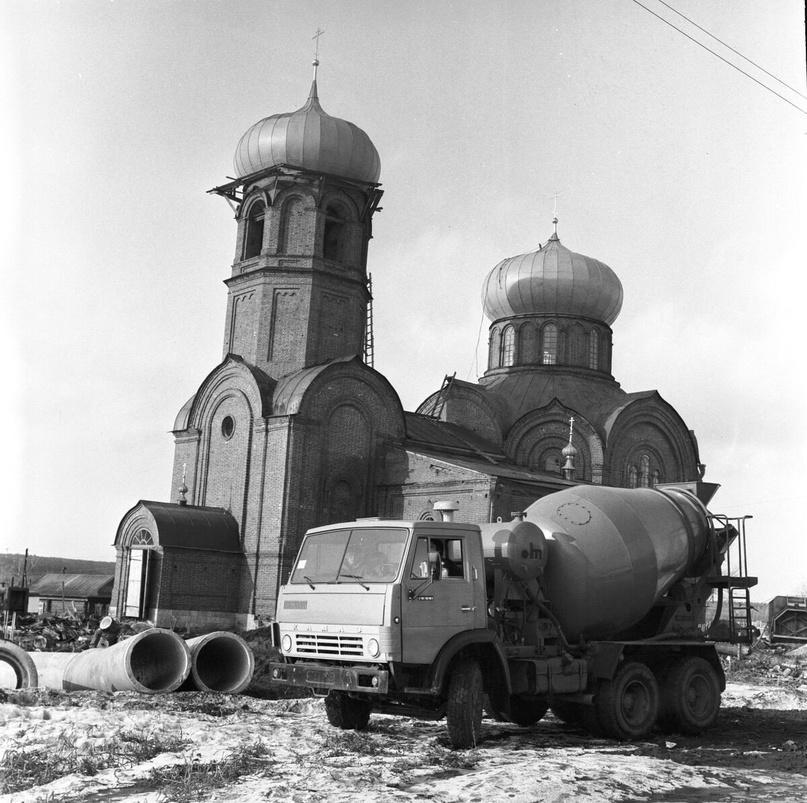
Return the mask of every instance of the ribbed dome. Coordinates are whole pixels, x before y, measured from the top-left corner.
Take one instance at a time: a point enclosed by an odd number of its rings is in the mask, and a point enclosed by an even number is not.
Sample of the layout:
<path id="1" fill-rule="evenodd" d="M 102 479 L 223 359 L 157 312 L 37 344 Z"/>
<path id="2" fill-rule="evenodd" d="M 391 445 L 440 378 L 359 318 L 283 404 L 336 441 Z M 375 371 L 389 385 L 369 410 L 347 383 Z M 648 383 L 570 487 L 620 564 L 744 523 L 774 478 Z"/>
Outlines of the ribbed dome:
<path id="1" fill-rule="evenodd" d="M 623 292 L 621 282 L 612 269 L 600 261 L 571 251 L 560 243 L 557 235 L 553 234 L 549 241 L 537 251 L 505 259 L 492 270 L 483 284 L 482 298 L 485 315 L 492 321 L 523 314 L 552 315 L 567 315 L 594 319 L 610 325 L 617 318 L 622 306 Z"/>
<path id="2" fill-rule="evenodd" d="M 329 115 L 323 111 L 318 99 L 315 79 L 306 105 L 297 111 L 269 116 L 254 124 L 242 137 L 235 152 L 234 165 L 236 176 L 241 177 L 277 165 L 283 164 L 377 184 L 380 174 L 380 160 L 377 150 L 366 133 L 352 123 Z"/>

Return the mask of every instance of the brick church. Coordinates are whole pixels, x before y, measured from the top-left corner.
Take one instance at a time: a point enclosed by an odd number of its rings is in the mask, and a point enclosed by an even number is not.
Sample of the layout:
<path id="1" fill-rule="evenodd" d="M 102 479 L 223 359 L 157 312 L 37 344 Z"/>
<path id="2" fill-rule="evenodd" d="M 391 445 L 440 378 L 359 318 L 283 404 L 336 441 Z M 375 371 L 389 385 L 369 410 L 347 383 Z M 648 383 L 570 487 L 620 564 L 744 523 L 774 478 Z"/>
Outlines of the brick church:
<path id="1" fill-rule="evenodd" d="M 326 113 L 319 103 L 316 76 L 303 108 L 263 118 L 244 134 L 235 150 L 235 180 L 211 190 L 229 201 L 237 216 L 235 257 L 229 278 L 223 356 L 180 410 L 172 427 L 175 443 L 171 502 L 141 500 L 124 515 L 116 535 L 117 563 L 111 610 L 114 615 L 199 630 L 250 627 L 273 616 L 278 586 L 285 581 L 303 534 L 310 527 L 372 515 L 409 519 L 433 518 L 435 501 L 458 501 L 457 520 L 484 522 L 506 519 L 538 498 L 572 484 L 590 483 L 629 487 L 699 480 L 703 471 L 694 434 L 656 390 L 626 393 L 612 375 L 612 326 L 622 306 L 622 284 L 606 264 L 565 248 L 555 231 L 537 251 L 505 259 L 486 277 L 482 290 L 483 309 L 490 322 L 488 369 L 476 384 L 449 378 L 413 412 L 406 412 L 394 388 L 367 360 L 369 292 L 367 265 L 373 218 L 381 198 L 379 154 L 367 134 L 354 124 Z"/>

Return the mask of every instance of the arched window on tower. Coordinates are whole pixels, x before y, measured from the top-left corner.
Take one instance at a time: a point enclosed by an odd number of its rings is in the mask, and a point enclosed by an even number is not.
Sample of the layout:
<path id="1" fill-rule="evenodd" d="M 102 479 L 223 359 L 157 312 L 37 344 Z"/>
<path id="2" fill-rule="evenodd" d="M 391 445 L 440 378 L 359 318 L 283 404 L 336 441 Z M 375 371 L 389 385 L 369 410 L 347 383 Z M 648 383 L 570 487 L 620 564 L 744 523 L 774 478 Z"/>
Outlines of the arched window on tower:
<path id="1" fill-rule="evenodd" d="M 589 335 L 589 341 L 588 362 L 589 368 L 596 370 L 599 368 L 599 332 L 594 328 Z"/>
<path id="2" fill-rule="evenodd" d="M 332 204 L 326 211 L 323 245 L 323 258 L 341 263 L 344 261 L 347 241 L 347 228 L 344 217 L 339 208 Z"/>
<path id="3" fill-rule="evenodd" d="M 557 363 L 558 337 L 558 330 L 556 324 L 547 324 L 544 328 L 542 334 L 542 363 L 546 365 Z"/>
<path id="4" fill-rule="evenodd" d="M 628 479 L 628 488 L 637 488 L 638 484 L 638 471 L 637 466 L 633 464 L 629 466 Z"/>
<path id="5" fill-rule="evenodd" d="M 640 462 L 641 467 L 640 472 L 640 484 L 642 488 L 650 487 L 651 482 L 650 467 L 650 459 L 648 455 L 642 455 Z"/>
<path id="6" fill-rule="evenodd" d="M 507 326 L 504 330 L 502 338 L 501 355 L 501 365 L 504 367 L 515 365 L 515 328 L 512 326 Z"/>
<path id="7" fill-rule="evenodd" d="M 265 204 L 261 201 L 257 201 L 250 207 L 247 218 L 244 245 L 244 259 L 248 259 L 260 255 L 263 247 L 264 226 L 265 216 Z"/>
<path id="8" fill-rule="evenodd" d="M 498 328 L 493 328 L 491 331 L 489 347 L 489 369 L 497 368 L 501 366 L 501 330 Z"/>

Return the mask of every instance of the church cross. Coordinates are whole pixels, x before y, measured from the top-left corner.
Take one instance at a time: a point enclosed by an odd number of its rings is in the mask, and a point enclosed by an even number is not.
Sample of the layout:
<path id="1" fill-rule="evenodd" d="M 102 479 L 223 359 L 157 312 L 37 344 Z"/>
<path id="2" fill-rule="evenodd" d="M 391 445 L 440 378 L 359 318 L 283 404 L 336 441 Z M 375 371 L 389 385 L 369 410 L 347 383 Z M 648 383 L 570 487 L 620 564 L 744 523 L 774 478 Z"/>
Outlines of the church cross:
<path id="1" fill-rule="evenodd" d="M 325 32 L 318 27 L 316 32 L 312 39 L 316 40 L 315 55 L 315 59 L 318 60 L 319 56 L 319 40 L 320 36 Z"/>

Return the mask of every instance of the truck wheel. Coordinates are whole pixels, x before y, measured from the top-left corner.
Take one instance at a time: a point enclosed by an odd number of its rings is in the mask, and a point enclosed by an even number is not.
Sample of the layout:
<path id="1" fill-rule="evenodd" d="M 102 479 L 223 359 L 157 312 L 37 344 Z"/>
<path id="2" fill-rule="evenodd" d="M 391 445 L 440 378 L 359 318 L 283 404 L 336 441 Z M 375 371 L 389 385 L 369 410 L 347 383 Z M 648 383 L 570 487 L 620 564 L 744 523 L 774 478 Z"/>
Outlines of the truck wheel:
<path id="1" fill-rule="evenodd" d="M 549 707 L 548 700 L 545 698 L 526 695 L 514 695 L 511 700 L 510 709 L 510 720 L 515 724 L 527 727 L 531 726 L 541 720 L 546 713 Z"/>
<path id="2" fill-rule="evenodd" d="M 34 662 L 28 653 L 20 647 L 12 642 L 3 640 L 0 644 L 0 662 L 8 664 L 16 676 L 16 689 L 25 688 L 36 688 L 38 684 L 38 673 Z"/>
<path id="3" fill-rule="evenodd" d="M 550 709 L 554 715 L 564 723 L 575 726 L 582 726 L 584 717 L 584 705 L 580 703 L 570 702 L 566 700 L 554 697 L 550 705 Z"/>
<path id="4" fill-rule="evenodd" d="M 628 662 L 621 667 L 610 681 L 602 681 L 595 696 L 595 707 L 598 720 L 605 734 L 609 737 L 623 741 L 641 739 L 649 733 L 655 725 L 659 709 L 659 692 L 658 685 L 652 672 L 647 666 L 639 662 Z"/>
<path id="5" fill-rule="evenodd" d="M 675 663 L 669 671 L 662 684 L 662 719 L 666 727 L 673 731 L 688 735 L 697 735 L 713 725 L 718 715 L 720 703 L 720 684 L 714 668 L 703 657 L 691 656 Z"/>
<path id="6" fill-rule="evenodd" d="M 480 738 L 482 716 L 483 678 L 481 668 L 476 660 L 461 660 L 454 668 L 449 681 L 448 696 L 446 713 L 449 739 L 453 749 L 468 749 L 476 746 Z"/>
<path id="7" fill-rule="evenodd" d="M 330 724 L 341 729 L 364 730 L 368 724 L 372 707 L 366 701 L 353 698 L 343 692 L 331 690 L 324 700 L 327 718 Z"/>

